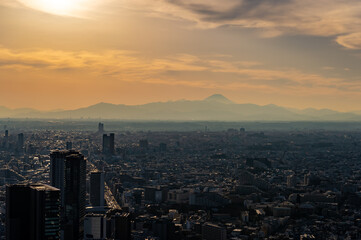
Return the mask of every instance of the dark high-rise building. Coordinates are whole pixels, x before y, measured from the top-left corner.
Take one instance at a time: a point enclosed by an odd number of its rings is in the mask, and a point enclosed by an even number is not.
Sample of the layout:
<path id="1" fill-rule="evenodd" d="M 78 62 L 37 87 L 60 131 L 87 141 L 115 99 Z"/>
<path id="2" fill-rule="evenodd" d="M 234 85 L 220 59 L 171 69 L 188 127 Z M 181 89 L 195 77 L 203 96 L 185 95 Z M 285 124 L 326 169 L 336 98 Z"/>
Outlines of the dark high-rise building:
<path id="1" fill-rule="evenodd" d="M 114 133 L 110 133 L 109 137 L 107 134 L 103 134 L 103 154 L 108 154 L 113 155 L 115 150 L 115 145 L 114 140 L 115 136 Z"/>
<path id="2" fill-rule="evenodd" d="M 64 187 L 64 209 L 65 213 L 64 232 L 64 239 L 69 240 L 79 240 L 83 239 L 84 231 L 84 219 L 85 215 L 86 195 L 86 161 L 84 158 L 84 156 L 79 153 L 74 153 L 67 156 L 65 162 L 65 171 L 64 178 L 65 176 Z"/>
<path id="3" fill-rule="evenodd" d="M 114 155 L 115 149 L 115 135 L 114 133 L 110 133 L 109 138 L 110 139 L 109 142 L 109 150 L 110 154 Z"/>
<path id="4" fill-rule="evenodd" d="M 50 175 L 51 185 L 60 189 L 61 191 L 62 215 L 62 227 L 64 239 L 69 240 L 77 240 L 83 238 L 84 230 L 84 225 L 85 207 L 86 201 L 85 197 L 86 193 L 86 161 L 83 155 L 76 151 L 72 150 L 70 151 L 55 151 L 51 153 L 51 162 Z"/>
<path id="5" fill-rule="evenodd" d="M 161 240 L 175 239 L 174 238 L 175 227 L 171 220 L 167 219 L 158 219 L 152 223 L 152 232 Z"/>
<path id="6" fill-rule="evenodd" d="M 98 126 L 98 133 L 103 133 L 104 131 L 104 124 L 103 123 L 99 123 Z"/>
<path id="7" fill-rule="evenodd" d="M 23 149 L 24 145 L 24 135 L 25 134 L 21 133 L 19 134 L 18 135 L 17 146 L 18 150 L 19 150 Z"/>
<path id="8" fill-rule="evenodd" d="M 90 177 L 90 202 L 92 206 L 104 206 L 104 173 L 102 172 L 91 172 Z"/>
<path id="9" fill-rule="evenodd" d="M 15 185 L 10 185 L 6 187 L 6 240 L 56 240 L 60 238 L 60 193 L 59 189 L 43 184 L 19 184 Z"/>
<path id="10" fill-rule="evenodd" d="M 227 238 L 227 234 L 226 229 L 217 225 L 209 223 L 205 223 L 202 227 L 202 239 L 207 240 L 226 240 Z"/>
<path id="11" fill-rule="evenodd" d="M 66 141 L 66 150 L 72 150 L 73 147 L 72 142 L 68 141 L 67 143 Z"/>
<path id="12" fill-rule="evenodd" d="M 95 240 L 93 239 L 99 240 L 103 240 L 107 239 L 106 236 L 107 220 L 105 215 L 103 214 L 98 214 L 90 213 L 85 216 L 84 227 L 84 240 Z"/>
<path id="13" fill-rule="evenodd" d="M 3 142 L 3 146 L 4 148 L 8 148 L 9 146 L 9 137 L 8 130 L 5 130 L 4 141 Z"/>
<path id="14" fill-rule="evenodd" d="M 144 193 L 144 197 L 145 201 L 152 202 L 154 203 L 155 202 L 159 203 L 164 201 L 167 199 L 168 193 L 168 189 L 165 187 L 160 186 L 154 187 L 155 186 L 151 186 L 149 187 L 145 187 Z"/>
<path id="15" fill-rule="evenodd" d="M 109 139 L 110 140 L 108 135 L 107 134 L 103 134 L 102 150 L 103 154 L 107 154 L 109 151 L 109 145 L 110 147 L 109 143 Z"/>
<path id="16" fill-rule="evenodd" d="M 57 188 L 61 190 L 61 201 L 63 207 L 64 205 L 64 180 L 65 166 L 65 162 L 66 156 L 72 153 L 76 153 L 76 151 L 53 151 L 50 155 L 51 162 L 50 167 L 50 182 L 52 186 Z"/>
<path id="17" fill-rule="evenodd" d="M 122 214 L 118 213 L 114 215 L 114 228 L 115 226 L 114 233 L 114 239 L 117 240 L 130 240 L 131 238 L 131 221 L 130 214 L 128 213 L 124 213 Z"/>

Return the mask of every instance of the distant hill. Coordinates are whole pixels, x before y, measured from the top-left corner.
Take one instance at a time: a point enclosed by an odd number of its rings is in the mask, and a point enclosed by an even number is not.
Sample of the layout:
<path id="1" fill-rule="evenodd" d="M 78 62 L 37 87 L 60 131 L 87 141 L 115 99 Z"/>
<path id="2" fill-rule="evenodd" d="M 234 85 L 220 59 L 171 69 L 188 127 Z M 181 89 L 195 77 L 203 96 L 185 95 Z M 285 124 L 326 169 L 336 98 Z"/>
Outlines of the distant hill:
<path id="1" fill-rule="evenodd" d="M 0 106 L 0 118 L 37 118 L 60 119 L 77 119 L 81 118 L 86 119 L 100 119 L 139 120 L 188 121 L 361 121 L 361 114 L 355 113 L 344 113 L 326 109 L 317 110 L 312 108 L 301 110 L 285 108 L 273 104 L 262 106 L 254 104 L 237 104 L 220 94 L 216 94 L 201 100 L 192 101 L 188 100 L 184 100 L 164 102 L 157 102 L 140 105 L 132 106 L 120 104 L 100 103 L 88 107 L 71 110 L 40 111 L 33 109 L 11 109 Z"/>

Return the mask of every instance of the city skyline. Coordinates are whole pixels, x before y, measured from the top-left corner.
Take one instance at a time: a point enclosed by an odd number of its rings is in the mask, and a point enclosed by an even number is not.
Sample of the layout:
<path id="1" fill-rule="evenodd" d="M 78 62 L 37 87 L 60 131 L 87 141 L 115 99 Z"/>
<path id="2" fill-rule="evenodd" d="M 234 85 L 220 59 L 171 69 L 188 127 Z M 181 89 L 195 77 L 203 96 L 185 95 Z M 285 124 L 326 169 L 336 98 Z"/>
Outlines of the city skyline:
<path id="1" fill-rule="evenodd" d="M 361 0 L 73 0 L 0 0 L 0 154 L 0 240 L 182 240 L 337 239 L 361 239 Z"/>
<path id="2" fill-rule="evenodd" d="M 195 131 L 148 131 L 143 126 L 142 130 L 132 131 L 128 128 L 111 132 L 114 136 L 114 153 L 104 152 L 103 131 L 112 128 L 112 122 L 98 123 L 93 121 L 89 130 L 84 132 L 85 122 L 73 129 L 63 125 L 60 129 L 49 128 L 41 129 L 37 122 L 30 123 L 31 128 L 21 130 L 8 120 L 4 135 L 0 137 L 1 176 L 0 187 L 0 207 L 7 210 L 0 213 L 0 239 L 25 239 L 63 239 L 89 239 L 141 240 L 148 239 L 171 240 L 192 239 L 196 240 L 253 239 L 359 239 L 361 235 L 361 198 L 360 145 L 361 134 L 359 126 L 356 130 L 337 129 L 329 123 L 322 123 L 318 129 L 293 123 L 288 130 L 277 130 L 273 127 L 288 125 L 278 123 L 271 128 L 254 130 L 250 125 L 240 123 L 216 130 L 211 127 Z M 23 133 L 24 139 L 17 139 L 18 133 Z M 75 150 L 67 150 L 69 141 Z M 24 141 L 23 149 L 18 148 L 18 143 Z M 44 127 L 48 121 L 42 121 Z"/>
<path id="3" fill-rule="evenodd" d="M 158 101 L 172 101 L 185 98 L 192 100 L 201 99 L 218 92 L 239 103 L 252 103 L 260 105 L 274 104 L 294 108 L 327 108 L 343 111 L 360 111 L 361 35 L 359 30 L 361 3 L 341 0 L 321 1 L 239 1 L 233 0 L 221 1 L 147 1 L 143 0 L 129 1 L 102 1 L 90 0 L 62 1 L 20 0 L 16 1 L 0 0 L 0 26 L 2 33 L 0 40 L 0 85 L 0 105 L 12 108 L 30 107 L 42 110 L 57 109 L 73 109 L 101 102 L 119 103 L 135 105 Z M 59 92 L 63 92 L 62 97 L 53 97 Z"/>

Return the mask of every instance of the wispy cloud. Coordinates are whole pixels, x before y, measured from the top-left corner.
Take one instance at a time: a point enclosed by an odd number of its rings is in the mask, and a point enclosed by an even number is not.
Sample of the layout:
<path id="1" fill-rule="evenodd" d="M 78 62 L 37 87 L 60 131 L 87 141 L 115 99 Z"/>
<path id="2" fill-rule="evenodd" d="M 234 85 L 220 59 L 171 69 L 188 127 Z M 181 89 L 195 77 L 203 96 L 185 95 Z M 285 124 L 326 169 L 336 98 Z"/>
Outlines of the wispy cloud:
<path id="1" fill-rule="evenodd" d="M 133 0 L 131 1 L 123 1 L 122 4 L 138 10 L 143 9 L 150 14 L 162 17 L 173 17 L 177 19 L 183 19 L 193 22 L 197 27 L 206 28 L 212 28 L 227 25 L 259 30 L 261 36 L 270 37 L 287 34 L 298 34 L 330 37 L 334 37 L 337 43 L 347 48 L 354 49 L 361 49 L 361 1 L 351 0 L 301 0 L 225 0 L 221 1 L 215 0 Z"/>
<path id="2" fill-rule="evenodd" d="M 186 54 L 181 54 L 170 57 L 147 59 L 137 52 L 113 50 L 100 52 L 78 51 L 57 51 L 49 49 L 41 49 L 17 51 L 5 48 L 0 48 L 0 71 L 21 71 L 25 74 L 39 72 L 46 77 L 46 72 L 50 72 L 53 77 L 59 74 L 71 74 L 79 71 L 83 73 L 85 79 L 89 74 L 94 78 L 104 81 L 112 79 L 112 81 L 137 82 L 171 85 L 180 85 L 204 88 L 234 89 L 247 87 L 253 89 L 265 89 L 275 91 L 285 91 L 298 93 L 311 91 L 330 92 L 340 91 L 357 92 L 361 90 L 361 82 L 349 82 L 341 78 L 331 78 L 317 74 L 307 73 L 294 69 L 270 69 L 258 62 L 248 61 L 237 61 L 229 56 L 224 57 L 216 56 L 197 56 Z M 186 73 L 192 73 L 190 78 Z M 207 76 L 217 76 L 212 78 Z M 179 74 L 170 74 L 170 72 Z"/>
<path id="3" fill-rule="evenodd" d="M 330 66 L 324 66 L 322 69 L 326 71 L 331 71 L 335 70 L 335 68 Z"/>
<path id="4" fill-rule="evenodd" d="M 329 37 L 334 38 L 336 43 L 348 49 L 361 49 L 361 1 L 355 0 L 251 0 L 134 0 L 105 0 L 100 3 L 94 0 L 76 0 L 78 8 L 73 10 L 79 14 L 92 9 L 93 14 L 95 9 L 102 12 L 106 8 L 108 13 L 112 10 L 116 15 L 121 7 L 163 18 L 180 19 L 188 21 L 198 28 L 214 28 L 222 26 L 231 26 L 256 30 L 262 37 L 273 37 L 281 35 L 307 35 Z M 0 0 L 0 5 L 19 7 L 29 6 L 39 10 L 45 10 L 35 4 L 41 0 Z"/>
<path id="5" fill-rule="evenodd" d="M 345 35 L 339 36 L 337 37 L 336 42 L 345 47 L 351 49 L 361 49 L 361 32 L 357 32 L 359 33 L 353 33 Z"/>

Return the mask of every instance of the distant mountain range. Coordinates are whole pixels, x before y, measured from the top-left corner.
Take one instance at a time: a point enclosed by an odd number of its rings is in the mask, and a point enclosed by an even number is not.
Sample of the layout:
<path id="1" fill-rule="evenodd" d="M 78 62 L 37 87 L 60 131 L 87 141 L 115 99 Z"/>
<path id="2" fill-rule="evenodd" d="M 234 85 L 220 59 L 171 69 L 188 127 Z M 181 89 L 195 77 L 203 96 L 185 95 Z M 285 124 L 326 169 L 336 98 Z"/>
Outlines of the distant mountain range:
<path id="1" fill-rule="evenodd" d="M 311 108 L 302 110 L 286 108 L 271 104 L 263 106 L 252 104 L 238 104 L 233 102 L 220 94 L 215 94 L 205 99 L 196 101 L 184 100 L 165 102 L 158 102 L 133 106 L 120 104 L 100 103 L 88 107 L 71 110 L 64 110 L 42 111 L 28 108 L 12 109 L 0 106 L 0 118 L 33 118 L 56 119 L 108 119 L 131 120 L 193 121 L 361 121 L 361 112 L 349 112 L 345 113 L 327 109 L 323 109 L 319 110 Z"/>

